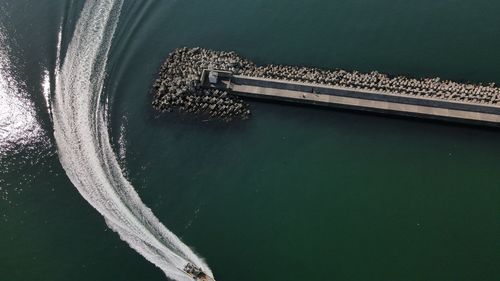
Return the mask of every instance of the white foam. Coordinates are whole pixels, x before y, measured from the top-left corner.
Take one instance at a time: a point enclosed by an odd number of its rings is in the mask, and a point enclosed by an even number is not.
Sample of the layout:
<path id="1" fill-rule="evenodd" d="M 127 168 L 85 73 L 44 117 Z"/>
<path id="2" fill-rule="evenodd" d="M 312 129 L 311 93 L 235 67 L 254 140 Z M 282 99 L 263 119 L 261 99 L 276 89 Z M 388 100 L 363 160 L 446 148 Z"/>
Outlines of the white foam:
<path id="1" fill-rule="evenodd" d="M 168 277 L 180 281 L 191 280 L 181 269 L 188 261 L 202 268 L 208 274 L 213 276 L 208 266 L 159 221 L 148 207 L 143 204 L 133 187 L 124 176 L 116 156 L 110 144 L 106 118 L 107 114 L 106 100 L 103 89 L 107 59 L 115 29 L 117 25 L 123 0 L 89 0 L 85 4 L 63 62 L 56 74 L 56 92 L 52 107 L 53 111 L 54 131 L 60 160 L 68 176 L 81 194 L 105 219 L 109 227 L 113 230 L 134 249 L 152 263 L 161 268 Z"/>

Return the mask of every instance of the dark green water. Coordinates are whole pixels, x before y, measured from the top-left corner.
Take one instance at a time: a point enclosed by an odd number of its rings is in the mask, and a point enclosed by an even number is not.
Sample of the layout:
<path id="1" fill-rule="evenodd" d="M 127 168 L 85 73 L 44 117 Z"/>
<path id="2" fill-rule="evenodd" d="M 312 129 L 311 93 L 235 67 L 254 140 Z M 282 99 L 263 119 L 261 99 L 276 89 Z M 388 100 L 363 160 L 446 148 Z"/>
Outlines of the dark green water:
<path id="1" fill-rule="evenodd" d="M 221 1 L 125 1 L 110 55 L 106 92 L 111 101 L 110 128 L 117 153 L 122 155 L 122 166 L 141 197 L 165 225 L 203 256 L 219 280 L 500 280 L 500 131 L 383 117 L 307 107 L 251 102 L 253 115 L 250 121 L 227 124 L 156 115 L 150 110 L 149 88 L 161 61 L 174 47 L 192 46 L 235 51 L 259 63 L 277 63 L 386 72 L 420 77 L 439 76 L 456 80 L 500 82 L 500 4 L 489 1 Z M 59 162 L 50 115 L 44 96 L 44 88 L 53 95 L 54 83 L 43 83 L 46 71 L 53 82 L 59 27 L 63 28 L 63 51 L 69 42 L 84 1 L 50 1 L 2 0 L 0 8 L 0 280 L 165 280 L 163 273 L 123 243 L 71 184 Z"/>

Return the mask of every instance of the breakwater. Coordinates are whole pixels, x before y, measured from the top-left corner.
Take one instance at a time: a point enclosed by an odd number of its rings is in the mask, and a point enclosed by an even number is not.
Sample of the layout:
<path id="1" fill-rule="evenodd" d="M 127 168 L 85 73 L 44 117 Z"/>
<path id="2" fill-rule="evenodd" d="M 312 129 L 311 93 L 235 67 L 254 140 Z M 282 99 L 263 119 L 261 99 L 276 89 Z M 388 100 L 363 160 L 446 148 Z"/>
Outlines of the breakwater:
<path id="1" fill-rule="evenodd" d="M 170 112 L 176 110 L 180 112 L 192 113 L 225 120 L 231 120 L 234 118 L 246 119 L 251 114 L 247 104 L 241 99 L 223 90 L 218 89 L 202 88 L 200 78 L 204 69 L 209 68 L 214 68 L 222 70 L 226 70 L 237 71 L 235 67 L 239 65 L 246 67 L 251 63 L 238 57 L 235 53 L 219 52 L 212 51 L 199 48 L 180 48 L 171 53 L 165 62 L 161 67 L 157 78 L 153 86 L 154 96 L 153 107 L 162 112 Z"/>
<path id="2" fill-rule="evenodd" d="M 154 85 L 155 95 L 153 106 L 162 111 L 177 108 L 185 110 L 185 101 L 200 94 L 209 96 L 214 91 L 224 91 L 223 98 L 234 100 L 232 104 L 240 104 L 241 110 L 229 116 L 248 116 L 249 112 L 247 107 L 237 96 L 250 96 L 358 109 L 380 112 L 474 123 L 500 124 L 500 88 L 493 83 L 485 84 L 460 83 L 438 78 L 415 79 L 402 76 L 392 76 L 374 71 L 369 73 L 363 73 L 338 69 L 334 70 L 325 70 L 307 67 L 275 65 L 258 66 L 232 52 L 221 52 L 197 48 L 180 48 L 171 53 L 161 69 L 159 76 Z M 227 113 L 228 104 L 220 100 L 220 95 L 215 95 L 208 112 Z M 196 104 L 188 111 L 201 112 L 208 107 Z"/>

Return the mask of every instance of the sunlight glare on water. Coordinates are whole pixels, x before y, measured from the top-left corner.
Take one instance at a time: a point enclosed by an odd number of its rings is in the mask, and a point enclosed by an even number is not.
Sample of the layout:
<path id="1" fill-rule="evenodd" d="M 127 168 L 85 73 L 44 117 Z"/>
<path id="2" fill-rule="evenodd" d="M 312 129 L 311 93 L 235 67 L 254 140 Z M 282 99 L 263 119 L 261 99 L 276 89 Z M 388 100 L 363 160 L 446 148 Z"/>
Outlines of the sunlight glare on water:
<path id="1" fill-rule="evenodd" d="M 19 185 L 27 187 L 34 183 L 32 169 L 49 157 L 53 154 L 51 141 L 36 112 L 36 105 L 30 92 L 21 70 L 23 65 L 19 63 L 19 54 L 15 50 L 20 50 L 14 36 L 8 34 L 0 23 L 0 201 L 15 205 L 19 204 L 13 195 L 20 194 L 25 189 Z M 50 95 L 50 80 L 44 78 L 41 82 L 40 87 L 46 95 Z M 15 172 L 19 173 L 15 183 L 8 180 L 9 173 Z M 0 214 L 2 218 L 6 221 L 6 214 Z M 51 108 L 47 102 L 47 109 Z"/>
<path id="2" fill-rule="evenodd" d="M 10 49 L 6 41 L 6 36 L 0 25 L 0 160 L 9 152 L 18 150 L 25 146 L 38 140 L 42 134 L 42 130 L 35 117 L 33 103 L 29 99 L 25 84 L 19 80 L 12 65 L 9 55 Z"/>

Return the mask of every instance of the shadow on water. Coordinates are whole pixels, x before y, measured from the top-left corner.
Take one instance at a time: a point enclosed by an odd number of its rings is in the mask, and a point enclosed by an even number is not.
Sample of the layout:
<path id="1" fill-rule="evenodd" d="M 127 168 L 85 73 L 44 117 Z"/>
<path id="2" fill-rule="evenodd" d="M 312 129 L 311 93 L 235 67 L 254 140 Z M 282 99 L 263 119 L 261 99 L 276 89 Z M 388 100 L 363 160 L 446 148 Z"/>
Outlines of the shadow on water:
<path id="1" fill-rule="evenodd" d="M 472 130 L 476 130 L 479 132 L 487 132 L 500 135 L 500 128 L 493 126 L 482 125 L 462 123 L 458 122 L 416 117 L 412 116 L 394 115 L 375 112 L 371 112 L 360 110 L 344 108 L 339 108 L 319 105 L 307 104 L 302 104 L 271 99 L 263 101 L 262 99 L 251 97 L 245 97 L 244 100 L 252 103 L 256 107 L 264 105 L 262 104 L 276 105 L 272 108 L 277 108 L 279 107 L 295 109 L 299 111 L 303 108 L 304 114 L 314 114 L 313 111 L 323 111 L 325 116 L 328 116 L 340 113 L 342 115 L 348 114 L 349 117 L 363 116 L 369 124 L 369 118 L 376 118 L 391 123 L 391 120 L 408 122 L 406 127 L 425 127 L 429 130 L 438 129 L 434 131 L 439 131 L 443 128 L 460 131 L 460 129 Z"/>

